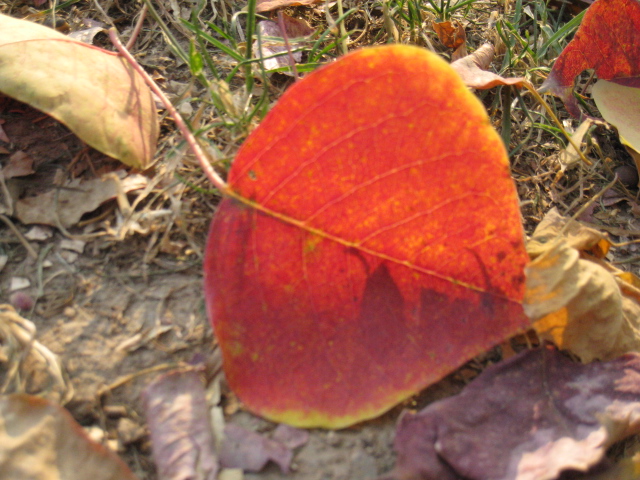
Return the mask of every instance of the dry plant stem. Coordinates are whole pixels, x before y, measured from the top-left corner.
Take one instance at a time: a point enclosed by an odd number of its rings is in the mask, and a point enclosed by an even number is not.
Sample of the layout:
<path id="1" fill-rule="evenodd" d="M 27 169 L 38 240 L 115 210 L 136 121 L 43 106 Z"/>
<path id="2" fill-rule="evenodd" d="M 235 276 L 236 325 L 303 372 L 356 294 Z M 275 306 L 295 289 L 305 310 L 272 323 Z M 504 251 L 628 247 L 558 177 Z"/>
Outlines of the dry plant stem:
<path id="1" fill-rule="evenodd" d="M 0 220 L 2 220 L 16 236 L 20 242 L 25 248 L 32 259 L 37 260 L 38 258 L 38 254 L 18 229 L 8 217 L 4 214 L 0 214 Z"/>
<path id="2" fill-rule="evenodd" d="M 278 10 L 277 14 L 278 18 L 278 24 L 283 36 L 288 55 L 289 62 L 291 65 L 293 74 L 295 81 L 299 81 L 299 75 L 297 69 L 295 60 L 293 56 L 291 47 L 288 39 L 288 35 L 285 27 L 283 15 L 281 10 Z"/>
<path id="3" fill-rule="evenodd" d="M 110 39 L 119 52 L 130 64 L 134 70 L 144 78 L 147 84 L 155 94 L 159 97 L 172 118 L 185 138 L 187 143 L 198 160 L 202 169 L 207 177 L 211 182 L 221 193 L 225 193 L 229 192 L 229 188 L 227 184 L 215 171 L 208 160 L 206 155 L 180 115 L 162 91 L 153 80 L 140 66 L 129 52 L 122 44 L 118 38 L 115 28 L 110 28 L 109 33 Z"/>
<path id="4" fill-rule="evenodd" d="M 99 0 L 94 0 L 94 5 L 104 18 L 105 22 L 112 26 L 111 27 L 111 28 L 115 28 L 115 26 L 111 18 L 104 10 L 98 1 Z"/>
<path id="5" fill-rule="evenodd" d="M 101 397 L 105 394 L 113 390 L 122 386 L 136 378 L 147 374 L 159 371 L 173 369 L 183 369 L 183 371 L 193 370 L 197 367 L 188 367 L 181 363 L 166 363 L 164 364 L 158 365 L 144 369 L 134 373 L 126 375 L 112 383 L 99 389 L 97 393 L 98 397 Z"/>
<path id="6" fill-rule="evenodd" d="M 400 41 L 399 37 L 399 33 L 394 23 L 390 13 L 389 6 L 389 2 L 383 2 L 383 13 L 384 23 L 385 29 L 389 38 L 393 38 L 395 43 L 399 43 Z"/>
<path id="7" fill-rule="evenodd" d="M 341 38 L 340 44 L 341 44 L 342 53 L 345 55 L 348 53 L 347 32 L 344 23 L 344 17 L 343 19 L 344 12 L 342 0 L 337 0 L 338 16 L 340 21 L 338 26 L 339 28 L 339 34 Z"/>
<path id="8" fill-rule="evenodd" d="M 558 238 L 559 237 L 563 236 L 566 232 L 571 224 L 594 203 L 606 193 L 609 189 L 613 187 L 618 180 L 617 175 L 612 182 L 607 185 L 599 192 L 595 195 L 578 210 L 569 220 L 563 227 L 558 234 Z"/>
<path id="9" fill-rule="evenodd" d="M 133 47 L 142 28 L 142 26 L 146 17 L 147 9 L 147 4 L 145 3 L 142 7 L 139 18 L 129 40 L 125 48 L 130 51 Z"/>
<path id="10" fill-rule="evenodd" d="M 553 121 L 558 127 L 560 129 L 571 145 L 576 151 L 582 160 L 586 165 L 591 166 L 592 162 L 586 158 L 584 154 L 580 148 L 565 129 L 562 124 L 546 101 L 543 98 L 536 90 L 534 86 L 527 81 L 524 81 L 523 84 L 525 87 L 534 97 L 545 109 Z"/>

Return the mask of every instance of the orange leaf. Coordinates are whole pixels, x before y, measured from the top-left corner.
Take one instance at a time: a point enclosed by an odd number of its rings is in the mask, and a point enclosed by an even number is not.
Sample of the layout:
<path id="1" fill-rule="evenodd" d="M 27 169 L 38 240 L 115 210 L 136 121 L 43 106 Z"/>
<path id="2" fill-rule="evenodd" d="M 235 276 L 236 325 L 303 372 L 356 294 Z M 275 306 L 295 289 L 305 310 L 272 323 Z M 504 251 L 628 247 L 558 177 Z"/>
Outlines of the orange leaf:
<path id="1" fill-rule="evenodd" d="M 271 419 L 301 426 L 343 427 L 378 415 L 527 325 L 521 306 L 525 254 L 518 203 L 503 144 L 491 125 L 482 104 L 469 92 L 449 65 L 431 52 L 406 45 L 359 50 L 319 70 L 292 86 L 241 148 L 228 176 L 232 197 L 222 201 L 211 225 L 205 262 L 205 290 L 208 310 L 220 345 L 229 384 L 248 408 Z"/>
<path id="2" fill-rule="evenodd" d="M 600 79 L 609 80 L 615 79 L 628 86 L 640 86 L 640 81 L 629 77 L 640 77 L 640 0 L 597 0 L 587 10 L 580 26 L 573 39 L 563 51 L 556 61 L 548 78 L 539 91 L 547 91 L 560 97 L 571 114 L 580 117 L 580 111 L 576 101 L 571 94 L 575 77 L 586 69 L 593 68 Z"/>
<path id="3" fill-rule="evenodd" d="M 455 26 L 449 21 L 445 22 L 433 22 L 432 25 L 440 41 L 448 48 L 455 50 L 466 43 L 466 36 L 464 26 L 457 21 Z"/>

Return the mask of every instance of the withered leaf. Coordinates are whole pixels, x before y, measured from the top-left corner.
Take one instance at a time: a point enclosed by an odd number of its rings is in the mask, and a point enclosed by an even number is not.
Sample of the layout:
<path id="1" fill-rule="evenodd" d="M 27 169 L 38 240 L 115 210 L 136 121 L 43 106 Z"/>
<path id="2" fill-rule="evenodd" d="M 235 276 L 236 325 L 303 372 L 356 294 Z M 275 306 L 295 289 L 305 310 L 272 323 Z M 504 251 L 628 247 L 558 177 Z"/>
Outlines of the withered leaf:
<path id="1" fill-rule="evenodd" d="M 597 359 L 610 359 L 627 352 L 640 350 L 640 309 L 634 287 L 622 273 L 601 260 L 610 246 L 599 232 L 585 227 L 576 222 L 569 225 L 566 232 L 561 232 L 568 219 L 562 217 L 555 211 L 551 211 L 536 230 L 527 250 L 534 259 L 526 268 L 527 286 L 524 302 L 525 313 L 534 321 L 534 328 L 543 339 L 551 341 L 560 348 L 569 350 L 585 362 Z M 587 255 L 587 251 L 596 252 L 597 256 Z"/>
<path id="2" fill-rule="evenodd" d="M 224 439 L 220 453 L 220 463 L 225 468 L 239 468 L 245 471 L 257 472 L 263 469 L 270 460 L 278 465 L 283 473 L 287 473 L 293 458 L 292 447 L 274 438 L 270 438 L 258 433 L 233 424 L 226 424 L 224 431 Z M 294 446 L 300 445 L 300 439 L 295 439 Z"/>
<path id="3" fill-rule="evenodd" d="M 215 453 L 215 444 L 211 427 L 207 420 L 209 415 L 203 384 L 199 374 L 195 371 L 175 370 L 156 379 L 144 392 L 143 399 L 152 440 L 153 454 L 158 470 L 160 480 L 179 480 L 188 478 L 194 480 L 216 480 L 218 471 L 218 462 Z"/>
<path id="4" fill-rule="evenodd" d="M 79 425 L 74 421 L 68 411 L 55 404 L 34 396 L 19 394 L 0 396 L 0 475 L 5 479 L 80 480 L 136 480 L 137 478 L 123 462 L 111 451 L 105 447 L 90 440 Z"/>
<path id="5" fill-rule="evenodd" d="M 488 89 L 500 85 L 513 85 L 520 86 L 526 80 L 521 77 L 505 78 L 486 70 L 491 65 L 495 52 L 493 45 L 487 43 L 483 45 L 473 53 L 457 60 L 451 63 L 451 67 L 461 76 L 464 83 L 469 87 L 479 89 Z"/>
<path id="6" fill-rule="evenodd" d="M 432 404 L 418 414 L 406 414 L 400 419 L 395 441 L 398 458 L 397 467 L 386 479 L 439 480 L 550 480 L 567 470 L 586 471 L 601 462 L 608 447 L 620 440 L 640 431 L 640 355 L 628 354 L 610 362 L 584 365 L 572 361 L 551 347 L 527 351 L 488 368 L 458 395 Z"/>

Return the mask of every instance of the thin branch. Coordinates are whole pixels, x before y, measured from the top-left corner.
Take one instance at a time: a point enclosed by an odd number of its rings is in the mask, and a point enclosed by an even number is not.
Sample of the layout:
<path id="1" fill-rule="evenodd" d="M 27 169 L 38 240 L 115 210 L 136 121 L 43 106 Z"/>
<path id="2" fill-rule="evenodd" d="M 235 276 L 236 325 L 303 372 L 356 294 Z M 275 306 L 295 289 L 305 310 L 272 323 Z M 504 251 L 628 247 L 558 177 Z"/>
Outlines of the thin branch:
<path id="1" fill-rule="evenodd" d="M 571 136 L 566 130 L 549 105 L 537 91 L 534 86 L 527 81 L 522 82 L 522 84 L 545 109 L 553 121 L 558 127 L 576 151 L 584 163 L 589 166 L 592 166 L 592 162 L 586 158 L 579 145 L 576 145 L 576 143 Z"/>
<path id="2" fill-rule="evenodd" d="M 178 112 L 162 91 L 153 80 L 136 61 L 130 53 L 120 41 L 114 28 L 110 28 L 109 33 L 110 39 L 120 54 L 125 58 L 135 71 L 143 77 L 150 88 L 160 99 L 183 135 L 187 143 L 199 162 L 202 169 L 207 177 L 216 188 L 222 193 L 227 193 L 230 189 L 226 183 L 212 167 L 206 155 L 199 144 Z"/>

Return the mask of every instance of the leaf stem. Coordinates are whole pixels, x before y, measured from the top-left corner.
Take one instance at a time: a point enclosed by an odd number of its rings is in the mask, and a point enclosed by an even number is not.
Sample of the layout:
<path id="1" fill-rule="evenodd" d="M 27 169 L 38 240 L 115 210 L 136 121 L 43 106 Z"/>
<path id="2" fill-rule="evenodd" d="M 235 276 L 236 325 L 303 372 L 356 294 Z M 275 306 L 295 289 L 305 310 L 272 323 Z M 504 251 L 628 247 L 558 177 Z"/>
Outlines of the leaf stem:
<path id="1" fill-rule="evenodd" d="M 342 52 L 345 56 L 348 52 L 347 35 L 346 29 L 344 23 L 344 12 L 342 0 L 337 0 L 338 15 L 339 21 L 338 27 L 339 29 L 339 33 L 341 38 L 340 43 Z"/>
<path id="2" fill-rule="evenodd" d="M 579 145 L 576 145 L 576 143 L 571 136 L 566 130 L 549 105 L 537 91 L 533 85 L 527 81 L 523 81 L 523 85 L 545 109 L 553 121 L 558 127 L 567 139 L 569 143 L 576 151 L 584 163 L 589 166 L 592 166 L 592 162 L 586 158 Z"/>
<path id="3" fill-rule="evenodd" d="M 181 116 L 162 91 L 148 74 L 144 70 L 120 41 L 114 28 L 109 28 L 109 36 L 111 41 L 119 52 L 127 61 L 137 73 L 141 75 L 152 91 L 158 96 L 183 135 L 187 143 L 196 157 L 202 169 L 207 177 L 216 188 L 222 193 L 226 193 L 230 190 L 227 184 L 215 171 L 201 147 Z"/>

